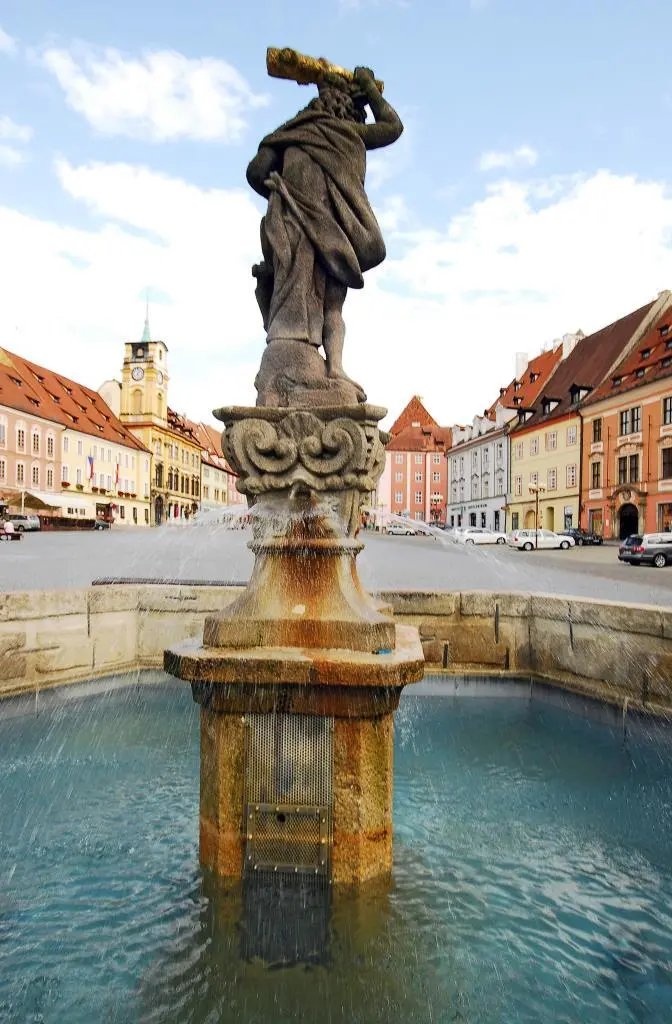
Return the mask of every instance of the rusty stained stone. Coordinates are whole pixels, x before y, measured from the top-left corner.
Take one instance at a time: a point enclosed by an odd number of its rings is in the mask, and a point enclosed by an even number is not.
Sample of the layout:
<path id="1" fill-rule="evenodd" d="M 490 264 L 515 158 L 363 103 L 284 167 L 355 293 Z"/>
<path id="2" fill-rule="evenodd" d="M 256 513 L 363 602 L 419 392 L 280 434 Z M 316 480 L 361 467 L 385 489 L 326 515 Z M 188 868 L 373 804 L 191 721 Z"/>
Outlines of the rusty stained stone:
<path id="1" fill-rule="evenodd" d="M 244 772 L 244 723 L 241 715 L 220 714 L 201 707 L 200 821 L 200 863 L 224 876 L 238 877 L 242 874 L 244 842 L 242 832 Z"/>
<path id="2" fill-rule="evenodd" d="M 393 620 L 381 613 L 380 606 L 363 588 L 358 576 L 355 559 L 362 547 L 360 543 L 330 534 L 328 525 L 316 517 L 292 525 L 287 536 L 250 544 L 256 555 L 254 568 L 248 585 L 243 594 L 221 613 L 207 618 L 204 630 L 204 646 L 209 647 L 244 648 L 249 647 L 345 648 L 352 650 L 367 651 L 393 648 L 395 640 Z"/>
<path id="3" fill-rule="evenodd" d="M 330 686 L 326 687 L 300 686 L 251 686 L 228 684 L 192 683 L 192 692 L 195 701 L 211 710 L 231 714 L 259 713 L 263 714 L 286 713 L 355 718 L 376 717 L 397 710 L 402 688 Z"/>
<path id="4" fill-rule="evenodd" d="M 285 648 L 221 649 L 202 646 L 197 639 L 187 641 L 164 651 L 164 667 L 167 672 L 188 682 L 223 683 L 261 686 L 296 685 L 367 687 L 401 687 L 420 680 L 424 672 L 424 660 L 417 630 L 413 627 L 397 625 L 395 649 L 388 654 L 379 655 L 342 649 L 325 650 Z"/>
<path id="5" fill-rule="evenodd" d="M 365 880 L 389 875 L 392 864 L 393 715 L 389 714 L 376 719 L 350 720 L 336 720 L 334 727 L 334 841 L 332 857 L 332 878 L 335 883 L 356 884 Z"/>

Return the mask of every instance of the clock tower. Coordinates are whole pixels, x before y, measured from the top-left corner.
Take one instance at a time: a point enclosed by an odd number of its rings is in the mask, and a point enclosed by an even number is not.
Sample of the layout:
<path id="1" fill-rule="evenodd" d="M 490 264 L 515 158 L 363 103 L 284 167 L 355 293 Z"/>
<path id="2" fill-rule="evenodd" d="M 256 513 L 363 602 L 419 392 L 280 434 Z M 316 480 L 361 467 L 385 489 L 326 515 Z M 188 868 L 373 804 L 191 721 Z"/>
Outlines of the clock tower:
<path id="1" fill-rule="evenodd" d="M 141 341 L 126 342 L 122 371 L 121 398 L 121 418 L 130 428 L 133 424 L 152 423 L 157 426 L 165 426 L 167 422 L 167 394 L 168 384 L 167 355 L 168 349 L 164 342 L 152 340 L 147 314 Z"/>

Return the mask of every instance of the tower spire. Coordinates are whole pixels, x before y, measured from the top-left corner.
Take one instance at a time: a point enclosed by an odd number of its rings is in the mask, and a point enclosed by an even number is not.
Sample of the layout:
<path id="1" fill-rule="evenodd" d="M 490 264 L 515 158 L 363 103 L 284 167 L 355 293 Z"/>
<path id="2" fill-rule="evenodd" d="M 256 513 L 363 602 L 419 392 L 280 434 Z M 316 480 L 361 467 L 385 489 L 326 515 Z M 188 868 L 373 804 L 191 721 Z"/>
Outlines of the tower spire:
<path id="1" fill-rule="evenodd" d="M 146 314 L 143 333 L 141 339 L 143 343 L 149 343 L 151 340 L 151 335 L 149 323 L 149 303 L 148 292 L 147 290 L 146 299 Z"/>

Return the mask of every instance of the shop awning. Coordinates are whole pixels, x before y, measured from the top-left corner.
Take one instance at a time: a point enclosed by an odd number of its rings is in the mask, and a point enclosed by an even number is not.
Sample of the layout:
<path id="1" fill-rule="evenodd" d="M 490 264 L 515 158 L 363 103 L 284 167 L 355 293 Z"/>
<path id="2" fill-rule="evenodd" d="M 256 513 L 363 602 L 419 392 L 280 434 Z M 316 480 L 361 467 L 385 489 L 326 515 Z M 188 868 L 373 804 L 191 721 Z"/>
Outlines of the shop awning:
<path id="1" fill-rule="evenodd" d="M 34 490 L 22 490 L 13 488 L 0 491 L 0 500 L 3 500 L 12 505 L 21 505 L 22 501 L 25 508 L 40 510 L 62 508 L 64 503 L 63 496 L 51 493 Z"/>

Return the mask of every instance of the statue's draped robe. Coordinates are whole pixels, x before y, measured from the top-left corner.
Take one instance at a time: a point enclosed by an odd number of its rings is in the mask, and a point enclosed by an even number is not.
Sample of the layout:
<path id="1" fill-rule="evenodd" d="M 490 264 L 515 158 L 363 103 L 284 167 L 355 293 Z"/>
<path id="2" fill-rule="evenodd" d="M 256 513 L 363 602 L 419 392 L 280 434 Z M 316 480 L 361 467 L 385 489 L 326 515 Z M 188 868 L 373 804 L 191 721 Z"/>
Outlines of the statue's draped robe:
<path id="1" fill-rule="evenodd" d="M 380 229 L 365 192 L 366 153 L 364 143 L 354 124 L 320 111 L 308 109 L 262 140 L 261 146 L 272 148 L 281 161 L 282 170 L 272 172 L 267 182 L 270 192 L 268 209 L 261 226 L 262 248 L 266 262 L 273 273 L 273 288 L 267 320 L 268 341 L 283 339 L 301 340 L 319 346 L 322 342 L 326 291 L 330 279 L 347 288 L 363 288 L 363 273 L 385 260 L 385 248 Z"/>

